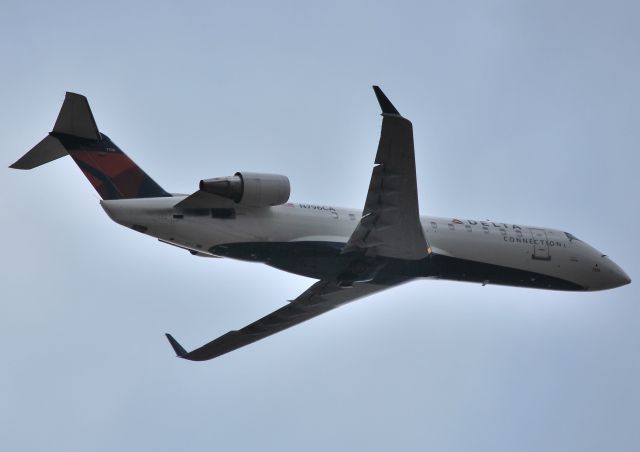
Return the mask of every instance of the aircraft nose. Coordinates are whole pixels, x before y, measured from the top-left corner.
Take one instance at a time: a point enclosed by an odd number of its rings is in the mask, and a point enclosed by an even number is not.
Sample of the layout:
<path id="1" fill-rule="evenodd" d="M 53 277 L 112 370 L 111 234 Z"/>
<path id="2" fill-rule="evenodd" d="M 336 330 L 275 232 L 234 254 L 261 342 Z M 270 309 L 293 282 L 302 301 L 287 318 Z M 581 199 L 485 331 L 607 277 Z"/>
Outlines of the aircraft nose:
<path id="1" fill-rule="evenodd" d="M 632 282 L 630 278 L 622 268 L 615 263 L 609 259 L 607 267 L 608 273 L 607 277 L 610 287 L 610 288 L 614 288 L 626 285 Z"/>
<path id="2" fill-rule="evenodd" d="M 619 278 L 620 284 L 619 283 L 620 286 L 630 284 L 631 282 L 631 280 L 629 276 L 620 268 L 619 267 L 619 272 L 617 276 Z"/>

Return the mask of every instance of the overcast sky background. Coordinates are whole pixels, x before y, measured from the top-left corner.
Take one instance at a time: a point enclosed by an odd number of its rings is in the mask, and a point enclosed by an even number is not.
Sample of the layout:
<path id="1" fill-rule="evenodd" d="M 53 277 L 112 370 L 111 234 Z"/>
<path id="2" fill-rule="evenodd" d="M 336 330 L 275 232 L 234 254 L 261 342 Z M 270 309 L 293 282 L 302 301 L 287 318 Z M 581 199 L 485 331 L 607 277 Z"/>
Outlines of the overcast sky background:
<path id="1" fill-rule="evenodd" d="M 640 307 L 638 254 L 640 109 L 640 8 L 635 1 L 535 1 L 303 2 L 43 2 L 4 0 L 0 3 L 0 117 L 2 162 L 5 168 L 51 131 L 66 90 L 86 94 L 99 127 L 169 192 L 193 192 L 199 180 L 249 170 L 287 174 L 292 182 L 292 201 L 351 207 L 363 206 L 382 120 L 370 85 L 378 83 L 403 115 L 413 120 L 421 213 L 548 226 L 573 232 L 618 262 L 635 282 L 609 292 L 567 293 L 423 280 L 362 300 L 210 362 L 194 363 L 176 359 L 162 333 L 171 332 L 189 349 L 265 315 L 306 289 L 313 281 L 256 264 L 199 258 L 112 223 L 99 206 L 97 194 L 68 157 L 28 172 L 0 169 L 3 243 L 0 265 L 2 292 L 0 307 L 0 450 L 112 451 L 117 450 L 180 450 L 635 451 L 640 450 Z"/>

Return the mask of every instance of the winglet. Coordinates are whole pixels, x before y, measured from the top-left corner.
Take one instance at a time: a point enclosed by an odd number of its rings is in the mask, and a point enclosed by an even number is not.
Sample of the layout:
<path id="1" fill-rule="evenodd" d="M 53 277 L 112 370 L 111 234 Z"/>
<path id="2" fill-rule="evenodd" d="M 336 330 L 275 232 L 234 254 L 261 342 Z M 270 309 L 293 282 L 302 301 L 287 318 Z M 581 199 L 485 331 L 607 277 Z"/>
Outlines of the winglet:
<path id="1" fill-rule="evenodd" d="M 170 343 L 170 344 L 174 350 L 177 356 L 183 358 L 187 353 L 185 349 L 172 337 L 173 336 L 165 332 L 165 335 Z"/>
<path id="2" fill-rule="evenodd" d="M 380 88 L 376 85 L 374 85 L 373 88 L 374 91 L 380 106 L 383 114 L 392 114 L 396 115 L 401 116 L 397 109 L 393 105 Z"/>

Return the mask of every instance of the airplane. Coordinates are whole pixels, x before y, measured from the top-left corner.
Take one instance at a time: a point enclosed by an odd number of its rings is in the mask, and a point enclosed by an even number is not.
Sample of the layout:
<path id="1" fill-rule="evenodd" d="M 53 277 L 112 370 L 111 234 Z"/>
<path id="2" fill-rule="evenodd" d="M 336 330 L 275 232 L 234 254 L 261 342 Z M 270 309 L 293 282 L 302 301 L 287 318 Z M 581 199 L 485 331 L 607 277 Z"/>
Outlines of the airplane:
<path id="1" fill-rule="evenodd" d="M 381 134 L 364 207 L 357 209 L 289 202 L 290 186 L 287 176 L 239 171 L 232 176 L 200 180 L 198 190 L 189 195 L 168 193 L 139 167 L 103 133 L 99 131 L 86 97 L 68 91 L 53 129 L 47 136 L 10 167 L 17 169 L 31 169 L 67 155 L 71 156 L 101 197 L 100 205 L 114 222 L 201 257 L 226 258 L 262 263 L 278 269 L 319 280 L 299 296 L 281 308 L 238 330 L 233 330 L 192 351 L 187 351 L 169 334 L 165 334 L 177 356 L 186 360 L 201 361 L 215 358 L 269 336 L 355 300 L 416 279 L 438 279 L 566 291 L 594 291 L 615 288 L 632 282 L 627 274 L 610 258 L 570 233 L 550 228 L 480 220 L 419 216 L 412 122 L 403 117 L 378 86 L 372 86 L 382 112 Z"/>

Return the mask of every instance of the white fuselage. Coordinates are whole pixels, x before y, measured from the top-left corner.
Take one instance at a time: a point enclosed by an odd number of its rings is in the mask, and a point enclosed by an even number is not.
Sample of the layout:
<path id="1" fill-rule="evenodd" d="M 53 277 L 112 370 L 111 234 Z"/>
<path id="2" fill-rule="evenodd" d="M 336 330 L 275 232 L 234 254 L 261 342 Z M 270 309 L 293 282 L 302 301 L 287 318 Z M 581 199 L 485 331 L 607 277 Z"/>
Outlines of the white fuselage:
<path id="1" fill-rule="evenodd" d="M 211 249 L 221 245 L 234 244 L 308 242 L 346 244 L 360 219 L 362 210 L 294 203 L 264 208 L 252 208 L 234 204 L 223 205 L 212 217 L 211 210 L 180 210 L 173 207 L 184 198 L 178 196 L 169 198 L 128 199 L 101 201 L 102 206 L 113 220 L 123 225 L 204 256 L 215 256 Z M 595 248 L 567 233 L 554 229 L 488 221 L 470 220 L 422 216 L 420 221 L 430 249 L 428 253 L 458 260 L 523 271 L 555 278 L 575 284 L 583 290 L 602 290 L 628 283 L 629 279 L 622 269 Z M 446 279 L 467 280 L 464 274 L 450 275 Z M 484 283 L 492 283 L 492 277 L 489 273 L 480 279 Z M 531 286 L 517 280 L 509 284 Z M 228 211 L 234 214 L 226 216 Z"/>

